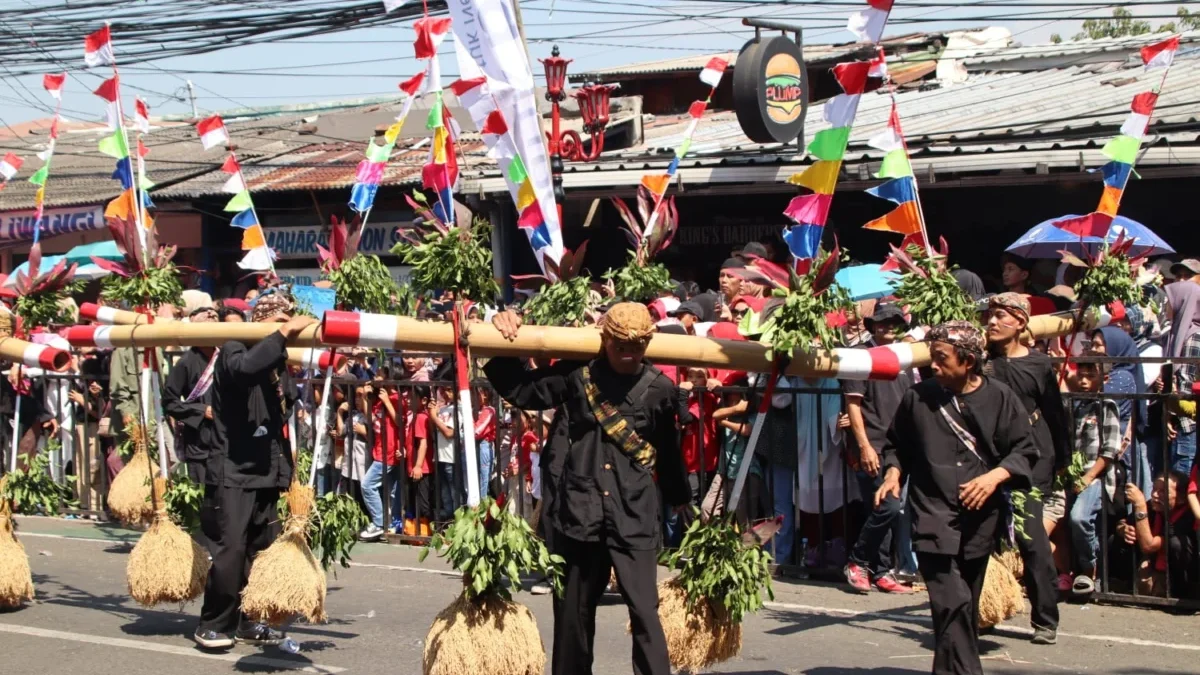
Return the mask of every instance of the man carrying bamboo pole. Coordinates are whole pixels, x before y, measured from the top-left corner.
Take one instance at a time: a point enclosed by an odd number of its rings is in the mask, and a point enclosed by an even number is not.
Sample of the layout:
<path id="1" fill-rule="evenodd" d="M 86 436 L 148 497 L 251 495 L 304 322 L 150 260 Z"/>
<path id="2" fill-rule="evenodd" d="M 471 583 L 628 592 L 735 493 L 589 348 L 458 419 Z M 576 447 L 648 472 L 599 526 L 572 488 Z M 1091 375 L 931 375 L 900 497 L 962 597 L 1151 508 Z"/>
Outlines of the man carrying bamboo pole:
<path id="1" fill-rule="evenodd" d="M 657 612 L 656 555 L 661 515 L 654 474 L 666 501 L 677 508 L 686 505 L 690 496 L 678 439 L 674 384 L 643 358 L 655 328 L 646 306 L 634 303 L 620 303 L 609 310 L 602 325 L 602 353 L 588 363 L 564 362 L 530 371 L 516 358 L 493 358 L 483 370 L 500 395 L 517 409 L 549 410 L 563 405 L 571 441 L 553 499 L 547 500 L 552 509 L 542 516 L 554 530 L 554 548 L 566 560 L 565 591 L 561 603 L 556 604 L 552 672 L 556 675 L 589 675 L 592 671 L 596 608 L 614 568 L 623 599 L 629 608 L 634 645 L 632 666 L 636 675 L 667 675 L 671 672 L 666 642 Z M 500 313 L 492 321 L 507 339 L 514 339 L 522 322 L 514 312 Z"/>
<path id="2" fill-rule="evenodd" d="M 263 624 L 252 623 L 239 611 L 241 591 L 246 587 L 251 560 L 274 541 L 281 529 L 275 508 L 281 491 L 290 485 L 294 468 L 289 445 L 284 436 L 284 425 L 299 395 L 287 369 L 287 342 L 317 320 L 301 315 L 292 317 L 293 303 L 280 292 L 261 297 L 253 310 L 254 322 L 279 323 L 279 330 L 252 347 L 233 341 L 225 343 L 214 367 L 211 404 L 213 412 L 213 445 L 205 467 L 205 492 L 200 513 L 201 525 L 212 559 L 200 620 L 194 638 L 205 649 L 228 649 L 237 641 L 250 644 L 280 644 L 286 635 Z"/>
<path id="3" fill-rule="evenodd" d="M 912 387 L 903 395 L 883 447 L 884 482 L 875 495 L 876 508 L 888 497 L 899 498 L 903 478 L 909 478 L 908 506 L 912 511 L 912 538 L 920 570 L 929 592 L 935 636 L 933 675 L 983 675 L 978 646 L 978 607 L 988 561 L 1003 524 L 1004 497 L 997 489 L 1008 481 L 1027 486 L 1037 453 L 1032 438 L 1028 415 L 1019 398 L 1007 386 L 982 374 L 985 340 L 978 327 L 963 321 L 953 321 L 932 328 L 929 339 L 934 377 Z"/>

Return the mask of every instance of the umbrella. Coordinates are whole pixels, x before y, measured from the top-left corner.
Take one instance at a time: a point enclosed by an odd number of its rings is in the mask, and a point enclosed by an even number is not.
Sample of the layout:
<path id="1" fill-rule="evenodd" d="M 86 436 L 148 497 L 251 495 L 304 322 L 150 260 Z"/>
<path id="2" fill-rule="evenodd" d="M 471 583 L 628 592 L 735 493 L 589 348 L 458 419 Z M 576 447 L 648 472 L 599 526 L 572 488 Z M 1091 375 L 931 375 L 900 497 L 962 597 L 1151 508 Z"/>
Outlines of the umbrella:
<path id="1" fill-rule="evenodd" d="M 1135 256 L 1144 254 L 1159 255 L 1174 253 L 1174 249 L 1146 226 L 1136 221 L 1120 216 L 1114 217 L 1104 238 L 1089 236 L 1083 237 L 1059 228 L 1055 223 L 1080 216 L 1069 215 L 1042 222 L 1031 229 L 1005 250 L 1011 253 L 1027 258 L 1060 258 L 1059 251 L 1066 250 L 1077 256 L 1096 253 L 1103 242 L 1114 243 L 1123 232 L 1126 239 L 1132 238 L 1134 242 L 1130 254 Z"/>
<path id="2" fill-rule="evenodd" d="M 843 268 L 838 271 L 835 277 L 836 284 L 847 291 L 854 301 L 882 298 L 893 294 L 898 279 L 894 274 L 882 271 L 880 264 L 867 264 Z"/>
<path id="3" fill-rule="evenodd" d="M 121 261 L 125 258 L 118 249 L 115 241 L 109 240 L 74 247 L 66 254 L 67 264 L 74 263 L 84 265 L 91 262 L 93 257 L 113 261 Z"/>
<path id="4" fill-rule="evenodd" d="M 95 280 L 109 275 L 110 272 L 90 263 L 78 266 L 73 279 L 84 281 Z M 29 265 L 27 261 L 22 263 L 4 280 L 0 287 L 15 287 L 19 271 L 29 275 Z M 39 271 L 43 274 L 51 270 L 64 256 L 44 256 Z"/>

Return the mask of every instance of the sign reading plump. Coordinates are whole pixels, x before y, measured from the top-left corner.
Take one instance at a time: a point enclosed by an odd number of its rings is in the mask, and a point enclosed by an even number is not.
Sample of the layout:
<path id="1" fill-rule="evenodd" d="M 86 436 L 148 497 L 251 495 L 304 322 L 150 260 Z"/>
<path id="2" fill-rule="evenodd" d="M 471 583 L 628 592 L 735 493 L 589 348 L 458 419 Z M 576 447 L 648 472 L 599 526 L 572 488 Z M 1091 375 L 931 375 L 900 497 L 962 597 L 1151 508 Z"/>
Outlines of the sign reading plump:
<path id="1" fill-rule="evenodd" d="M 796 43 L 786 37 L 776 36 L 752 40 L 744 46 L 734 66 L 733 89 L 735 111 L 741 127 L 750 140 L 765 143 L 771 142 L 784 143 L 802 139 L 804 122 L 808 104 L 808 83 L 801 50 Z"/>

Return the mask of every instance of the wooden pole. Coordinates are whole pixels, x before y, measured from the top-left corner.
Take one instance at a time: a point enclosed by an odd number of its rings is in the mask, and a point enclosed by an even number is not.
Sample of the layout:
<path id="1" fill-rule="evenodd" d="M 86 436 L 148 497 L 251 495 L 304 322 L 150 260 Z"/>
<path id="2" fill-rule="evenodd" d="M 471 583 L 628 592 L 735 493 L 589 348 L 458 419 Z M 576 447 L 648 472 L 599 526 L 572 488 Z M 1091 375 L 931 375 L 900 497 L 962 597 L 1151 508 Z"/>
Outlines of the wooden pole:
<path id="1" fill-rule="evenodd" d="M 452 324 L 429 322 L 402 317 L 333 311 L 327 312 L 321 325 L 308 328 L 288 346 L 307 348 L 323 345 L 452 353 L 454 344 Z M 186 324 L 177 322 L 128 326 L 78 326 L 67 329 L 66 338 L 73 346 L 118 347 L 160 347 L 219 346 L 231 340 L 254 344 L 278 330 L 277 324 L 215 323 Z M 886 347 L 821 350 L 796 355 L 784 372 L 789 375 L 849 379 L 893 379 L 900 371 L 930 364 L 929 350 L 925 343 L 897 343 Z M 483 357 L 504 356 L 588 360 L 600 354 L 600 332 L 594 327 L 579 328 L 524 326 L 514 341 L 508 341 L 491 325 L 479 324 L 471 326 L 466 338 L 473 355 Z M 682 335 L 656 334 L 645 355 L 653 363 L 770 373 L 774 368 L 767 347 L 756 342 L 732 341 Z M 1074 332 L 1074 317 L 1070 314 L 1034 316 L 1028 325 L 1036 338 L 1060 336 Z M 1098 325 L 1105 325 L 1107 316 L 1103 314 Z"/>
<path id="2" fill-rule="evenodd" d="M 70 354 L 63 350 L 14 338 L 0 338 L 0 359 L 21 364 L 28 367 L 60 372 L 66 368 L 70 361 Z"/>

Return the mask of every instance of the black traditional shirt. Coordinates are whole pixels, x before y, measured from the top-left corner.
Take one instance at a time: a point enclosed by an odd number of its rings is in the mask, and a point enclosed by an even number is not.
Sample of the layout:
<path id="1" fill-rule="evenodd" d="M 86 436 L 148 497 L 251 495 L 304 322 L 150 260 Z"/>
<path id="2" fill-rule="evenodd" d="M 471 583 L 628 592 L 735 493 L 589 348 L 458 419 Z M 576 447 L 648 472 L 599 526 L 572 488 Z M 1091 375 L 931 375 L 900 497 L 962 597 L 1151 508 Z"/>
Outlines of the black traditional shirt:
<path id="1" fill-rule="evenodd" d="M 650 371 L 630 376 L 617 375 L 602 357 L 589 363 L 559 362 L 547 368 L 527 370 L 517 358 L 492 358 L 483 370 L 501 397 L 520 410 L 545 410 L 564 406 L 569 447 L 562 459 L 561 476 L 552 487 L 556 493 L 546 501 L 551 511 L 543 514 L 562 535 L 579 541 L 598 542 L 628 550 L 652 550 L 658 545 L 661 511 L 654 474 L 668 504 L 684 505 L 690 498 L 677 432 L 674 384 L 650 364 L 642 366 Z M 656 450 L 655 469 L 637 463 L 608 436 L 590 408 L 584 386 L 582 367 L 587 365 L 601 398 L 613 404 L 642 439 Z M 644 374 L 651 379 L 644 387 L 636 387 Z"/>
<path id="2" fill-rule="evenodd" d="M 1043 353 L 1031 350 L 1027 356 L 1013 359 L 1002 355 L 990 357 L 984 370 L 996 380 L 1008 385 L 1019 398 L 1030 416 L 1033 427 L 1034 442 L 1038 450 L 1038 457 L 1032 469 L 1032 484 L 1048 495 L 1052 487 L 1055 473 L 1070 463 L 1070 445 L 1067 427 L 1068 423 L 1059 388 L 1055 369 L 1049 357 Z"/>
<path id="3" fill-rule="evenodd" d="M 282 333 L 276 332 L 250 348 L 239 342 L 229 342 L 223 345 L 214 372 L 214 383 L 210 391 L 214 416 L 214 445 L 208 458 L 206 484 L 249 489 L 287 488 L 292 478 L 293 466 L 290 447 L 283 433 L 288 414 L 298 397 L 296 387 L 286 369 L 286 342 Z"/>
<path id="4" fill-rule="evenodd" d="M 895 467 L 909 480 L 908 502 L 912 512 L 913 547 L 918 552 L 951 555 L 961 554 L 969 559 L 989 555 L 1001 528 L 1004 497 L 999 488 L 980 510 L 968 510 L 959 503 L 959 487 L 997 467 L 1004 467 L 1012 476 L 1006 487 L 1027 487 L 1037 450 L 1033 443 L 1028 414 L 1017 396 L 1004 384 L 984 376 L 981 386 L 971 393 L 955 396 L 935 380 L 925 381 L 910 388 L 902 398 L 883 448 L 883 469 Z M 975 452 L 967 448 L 940 411 L 945 405 L 953 419 L 975 437 Z"/>
<path id="5" fill-rule="evenodd" d="M 182 458 L 189 463 L 200 463 L 205 462 L 214 443 L 213 421 L 205 418 L 205 412 L 212 399 L 212 388 L 192 403 L 186 401 L 206 368 L 209 360 L 200 350 L 192 347 L 175 364 L 165 382 L 163 394 L 165 411 L 178 423 Z"/>

